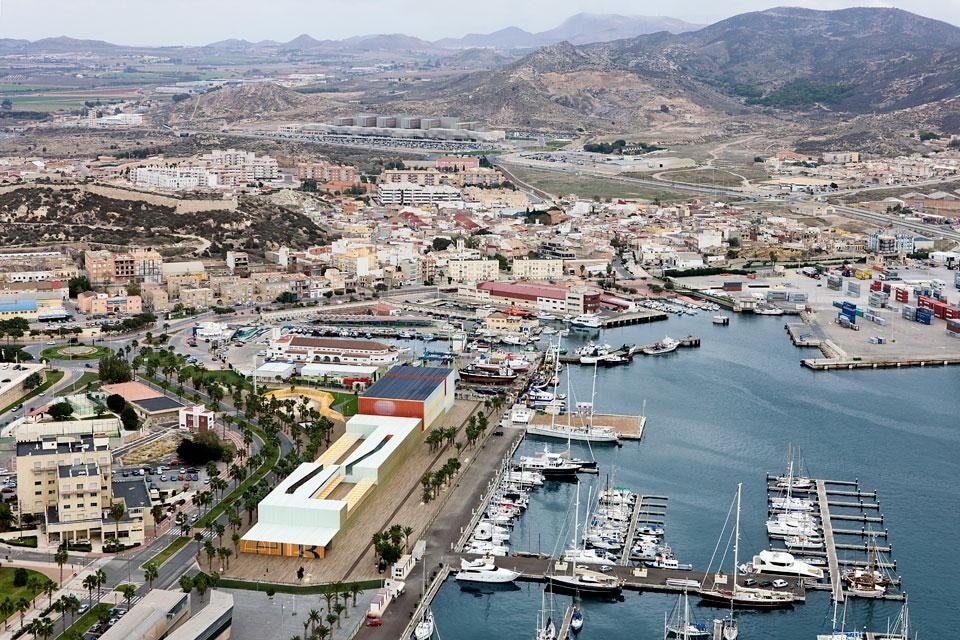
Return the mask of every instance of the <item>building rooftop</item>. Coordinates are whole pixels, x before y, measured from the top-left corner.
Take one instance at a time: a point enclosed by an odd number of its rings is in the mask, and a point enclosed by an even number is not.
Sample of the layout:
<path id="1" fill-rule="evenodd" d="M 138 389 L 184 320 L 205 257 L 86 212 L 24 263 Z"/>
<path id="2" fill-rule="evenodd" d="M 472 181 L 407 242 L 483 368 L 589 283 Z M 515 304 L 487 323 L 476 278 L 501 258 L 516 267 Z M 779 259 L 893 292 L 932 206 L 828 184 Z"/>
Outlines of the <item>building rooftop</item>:
<path id="1" fill-rule="evenodd" d="M 164 396 L 155 397 L 132 401 L 132 403 L 149 413 L 153 413 L 182 408 L 184 405 L 175 399 Z"/>
<path id="2" fill-rule="evenodd" d="M 104 640 L 144 640 L 148 638 L 162 637 L 166 630 L 165 625 L 169 624 L 169 620 L 178 612 L 189 605 L 189 595 L 182 592 L 157 589 L 152 589 L 134 606 L 108 630 L 100 637 Z M 162 633 L 158 635 L 158 626 L 162 627 Z"/>
<path id="3" fill-rule="evenodd" d="M 141 383 L 134 381 L 122 383 L 101 386 L 101 390 L 108 395 L 117 394 L 121 396 L 129 402 L 150 398 L 154 398 L 163 395 L 158 391 Z"/>
<path id="4" fill-rule="evenodd" d="M 151 502 L 145 481 L 142 477 L 133 478 L 124 478 L 116 479 L 116 476 L 112 483 L 113 497 L 122 499 L 127 509 L 144 508 L 150 508 Z"/>
<path id="5" fill-rule="evenodd" d="M 368 340 L 359 340 L 315 337 L 301 336 L 289 336 L 289 340 L 286 340 L 290 346 L 312 348 L 340 349 L 346 351 L 386 351 L 390 350 L 390 346 L 380 342 Z M 287 336 L 278 339 L 276 343 L 282 343 Z"/>
<path id="6" fill-rule="evenodd" d="M 443 385 L 453 370 L 448 368 L 434 367 L 418 367 L 402 365 L 391 369 L 364 393 L 364 397 L 385 398 L 403 400 L 426 400 L 438 386 Z"/>
<path id="7" fill-rule="evenodd" d="M 99 477 L 99 468 L 97 464 L 93 463 L 85 463 L 87 464 L 65 465 L 58 466 L 58 477 L 63 478 L 90 477 Z"/>
<path id="8" fill-rule="evenodd" d="M 77 435 L 75 436 L 50 436 L 35 441 L 17 442 L 17 457 L 36 455 L 46 455 L 103 451 L 109 451 L 109 439 L 105 437 L 95 437 L 91 435 Z"/>

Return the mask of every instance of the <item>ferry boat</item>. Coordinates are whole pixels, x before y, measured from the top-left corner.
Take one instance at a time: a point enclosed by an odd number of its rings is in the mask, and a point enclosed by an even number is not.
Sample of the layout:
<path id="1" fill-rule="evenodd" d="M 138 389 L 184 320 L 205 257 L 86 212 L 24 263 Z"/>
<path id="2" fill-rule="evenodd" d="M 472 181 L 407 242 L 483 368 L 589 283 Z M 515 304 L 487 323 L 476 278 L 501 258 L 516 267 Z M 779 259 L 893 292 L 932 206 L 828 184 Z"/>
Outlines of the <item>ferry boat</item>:
<path id="1" fill-rule="evenodd" d="M 730 324 L 730 320 L 729 316 L 719 314 L 713 316 L 712 320 L 713 324 L 723 326 L 727 326 Z"/>
<path id="2" fill-rule="evenodd" d="M 455 579 L 464 582 L 497 583 L 502 583 L 513 582 L 521 573 L 500 567 L 496 567 L 492 558 L 479 558 L 472 561 L 461 559 L 461 564 L 460 571 L 456 574 Z"/>
<path id="3" fill-rule="evenodd" d="M 664 339 L 642 349 L 643 353 L 647 355 L 659 355 L 674 352 L 679 346 L 681 342 L 666 335 Z"/>
<path id="4" fill-rule="evenodd" d="M 602 328 L 602 322 L 599 315 L 595 313 L 585 313 L 574 317 L 569 320 L 570 327 L 592 329 L 598 329 Z"/>
<path id="5" fill-rule="evenodd" d="M 795 576 L 819 580 L 823 578 L 824 572 L 822 568 L 816 567 L 797 559 L 791 553 L 769 550 L 764 550 L 755 556 L 747 566 L 748 572 Z"/>

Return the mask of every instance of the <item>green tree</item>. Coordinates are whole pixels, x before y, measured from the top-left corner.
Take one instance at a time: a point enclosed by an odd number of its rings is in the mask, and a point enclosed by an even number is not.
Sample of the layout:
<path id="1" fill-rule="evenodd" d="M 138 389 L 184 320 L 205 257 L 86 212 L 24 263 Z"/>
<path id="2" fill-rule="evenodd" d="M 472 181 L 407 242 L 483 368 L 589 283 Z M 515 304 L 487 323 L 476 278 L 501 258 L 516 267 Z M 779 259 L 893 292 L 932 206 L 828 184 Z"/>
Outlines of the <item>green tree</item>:
<path id="1" fill-rule="evenodd" d="M 125 600 L 127 605 L 128 611 L 130 607 L 130 602 L 136 593 L 136 587 L 132 584 L 121 584 L 116 587 L 115 591 L 119 592 Z"/>
<path id="2" fill-rule="evenodd" d="M 123 425 L 124 429 L 130 431 L 138 429 L 140 425 L 140 419 L 136 411 L 128 404 L 126 404 L 120 414 L 120 419 Z"/>
<path id="3" fill-rule="evenodd" d="M 152 588 L 153 581 L 157 579 L 159 575 L 159 568 L 156 562 L 150 561 L 143 565 L 144 574 L 144 578 L 147 583 L 149 588 Z"/>
<path id="4" fill-rule="evenodd" d="M 190 576 L 186 575 L 182 575 L 179 579 L 179 584 L 184 593 L 188 594 L 193 590 L 194 586 L 193 580 Z"/>
<path id="5" fill-rule="evenodd" d="M 54 555 L 54 559 L 59 567 L 59 583 L 62 584 L 63 582 L 63 567 L 69 560 L 69 555 L 66 548 L 60 546 Z"/>
<path id="6" fill-rule="evenodd" d="M 66 401 L 61 401 L 49 406 L 46 412 L 55 420 L 64 420 L 74 413 L 73 405 Z"/>
<path id="7" fill-rule="evenodd" d="M 80 275 L 69 279 L 68 284 L 70 298 L 76 298 L 79 293 L 92 290 L 88 277 Z"/>
<path id="8" fill-rule="evenodd" d="M 115 523 L 115 538 L 119 546 L 119 523 L 123 518 L 126 513 L 126 509 L 125 505 L 122 501 L 111 503 L 109 510 L 109 516 Z"/>

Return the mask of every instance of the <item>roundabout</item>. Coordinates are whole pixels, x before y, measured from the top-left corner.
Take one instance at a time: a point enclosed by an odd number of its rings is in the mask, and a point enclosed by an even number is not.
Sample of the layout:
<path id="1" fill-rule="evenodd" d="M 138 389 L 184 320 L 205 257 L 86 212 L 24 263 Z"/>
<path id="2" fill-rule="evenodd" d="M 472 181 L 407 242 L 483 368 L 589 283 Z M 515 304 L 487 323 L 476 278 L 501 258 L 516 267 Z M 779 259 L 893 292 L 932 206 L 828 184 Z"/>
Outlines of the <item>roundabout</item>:
<path id="1" fill-rule="evenodd" d="M 45 360 L 89 360 L 98 359 L 112 353 L 111 349 L 105 346 L 101 346 L 82 344 L 64 344 L 46 348 L 41 352 L 40 357 Z"/>

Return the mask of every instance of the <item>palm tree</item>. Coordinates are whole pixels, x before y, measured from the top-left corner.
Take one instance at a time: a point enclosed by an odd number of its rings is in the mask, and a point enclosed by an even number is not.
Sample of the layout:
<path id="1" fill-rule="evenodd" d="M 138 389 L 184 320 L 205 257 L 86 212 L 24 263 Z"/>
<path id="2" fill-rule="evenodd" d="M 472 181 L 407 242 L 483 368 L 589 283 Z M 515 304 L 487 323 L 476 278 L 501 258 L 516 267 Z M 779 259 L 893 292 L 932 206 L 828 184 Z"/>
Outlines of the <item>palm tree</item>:
<path id="1" fill-rule="evenodd" d="M 327 623 L 332 628 L 333 624 L 337 624 L 339 629 L 339 617 L 332 613 L 328 613 L 325 618 Z"/>
<path id="2" fill-rule="evenodd" d="M 341 621 L 340 617 L 342 613 L 346 610 L 346 606 L 338 601 L 334 606 L 334 611 L 336 615 L 337 627 L 339 630 L 341 627 Z"/>
<path id="3" fill-rule="evenodd" d="M 115 523 L 115 539 L 119 545 L 119 521 L 123 518 L 126 513 L 126 508 L 124 502 L 113 502 L 109 509 L 109 516 Z"/>
<path id="4" fill-rule="evenodd" d="M 30 630 L 35 638 L 42 638 L 45 640 L 53 634 L 54 630 L 53 622 L 48 617 L 41 617 L 33 620 L 30 625 Z"/>
<path id="5" fill-rule="evenodd" d="M 405 547 L 408 552 L 409 550 L 409 537 L 414 531 L 413 527 L 407 526 L 402 529 L 405 541 Z"/>
<path id="6" fill-rule="evenodd" d="M 186 575 L 182 575 L 179 580 L 179 584 L 181 588 L 184 592 L 188 594 L 193 590 L 194 586 L 193 580 L 190 576 Z"/>
<path id="7" fill-rule="evenodd" d="M 311 609 L 308 614 L 309 621 L 312 625 L 312 633 L 316 635 L 317 626 L 321 621 L 321 614 L 319 610 L 315 609 Z"/>
<path id="8" fill-rule="evenodd" d="M 52 595 L 56 592 L 57 588 L 57 583 L 47 578 L 43 585 L 43 591 L 48 597 L 48 607 L 52 606 Z"/>
<path id="9" fill-rule="evenodd" d="M 159 522 L 163 519 L 164 513 L 162 505 L 157 504 L 152 506 L 150 512 L 153 520 L 154 526 L 154 537 L 157 538 L 157 530 Z"/>
<path id="10" fill-rule="evenodd" d="M 330 633 L 330 628 L 320 623 L 316 628 L 315 632 L 319 640 L 325 640 Z"/>
<path id="11" fill-rule="evenodd" d="M 175 519 L 175 523 L 179 526 L 180 530 L 181 536 L 187 536 L 191 527 L 188 518 L 185 513 L 180 512 Z"/>
<path id="12" fill-rule="evenodd" d="M 211 541 L 208 540 L 204 542 L 203 548 L 208 558 L 208 564 L 210 569 L 212 570 L 212 565 L 213 559 L 217 553 L 216 549 Z"/>
<path id="13" fill-rule="evenodd" d="M 205 574 L 201 572 L 194 576 L 192 582 L 198 593 L 202 602 L 204 594 L 208 590 L 209 584 L 208 578 Z"/>
<path id="14" fill-rule="evenodd" d="M 152 584 L 154 580 L 158 578 L 158 566 L 156 562 L 151 561 L 144 564 L 144 578 L 148 583 L 149 588 L 152 588 Z"/>
<path id="15" fill-rule="evenodd" d="M 130 602 L 136 593 L 136 587 L 132 584 L 121 584 L 116 587 L 115 591 L 119 592 L 123 596 L 126 601 L 127 605 L 127 610 L 131 609 L 130 608 Z"/>
<path id="16" fill-rule="evenodd" d="M 7 596 L 0 602 L 0 613 L 4 620 L 4 629 L 8 631 L 9 618 L 16 610 L 16 606 L 11 597 Z"/>
<path id="17" fill-rule="evenodd" d="M 88 605 L 90 607 L 92 607 L 92 595 L 93 591 L 97 586 L 97 578 L 93 573 L 84 577 L 82 581 L 82 586 L 88 589 L 89 596 Z"/>
<path id="18" fill-rule="evenodd" d="M 234 547 L 235 551 L 238 550 L 238 546 L 241 539 L 241 538 L 240 534 L 235 532 L 236 533 L 233 533 L 231 537 Z"/>
<path id="19" fill-rule="evenodd" d="M 106 584 L 107 580 L 107 576 L 103 569 L 99 569 L 95 572 L 96 580 L 96 584 L 98 596 L 98 600 L 100 598 L 102 586 Z"/>
<path id="20" fill-rule="evenodd" d="M 16 608 L 20 615 L 20 628 L 23 629 L 24 620 L 26 612 L 30 609 L 30 601 L 24 597 L 18 599 L 16 604 Z"/>
<path id="21" fill-rule="evenodd" d="M 63 582 L 63 566 L 67 563 L 69 559 L 69 555 L 65 547 L 59 547 L 54 556 L 54 561 L 58 564 L 60 572 L 59 579 L 59 583 L 62 584 Z"/>
<path id="22" fill-rule="evenodd" d="M 203 543 L 204 541 L 203 534 L 197 531 L 194 535 L 194 540 L 197 544 L 197 550 L 196 555 L 199 560 L 201 553 L 203 549 Z"/>
<path id="23" fill-rule="evenodd" d="M 356 601 L 357 595 L 363 592 L 358 583 L 355 582 L 350 585 L 350 590 L 352 597 L 352 606 L 355 607 L 357 606 Z"/>
<path id="24" fill-rule="evenodd" d="M 222 544 L 222 537 L 226 529 L 225 525 L 219 522 L 215 522 L 213 526 L 215 532 L 218 538 L 218 544 Z"/>

